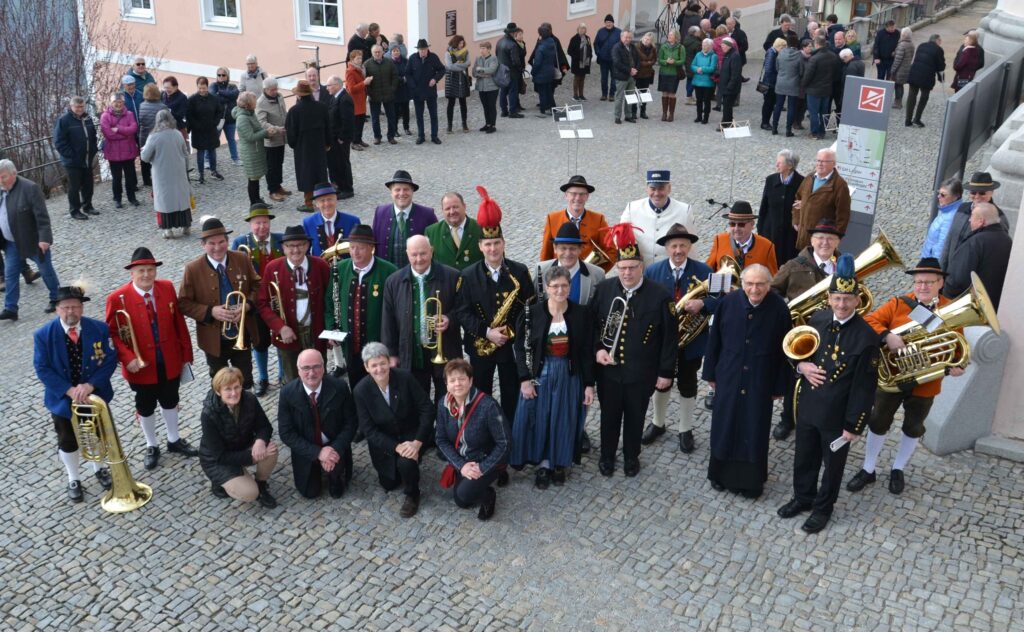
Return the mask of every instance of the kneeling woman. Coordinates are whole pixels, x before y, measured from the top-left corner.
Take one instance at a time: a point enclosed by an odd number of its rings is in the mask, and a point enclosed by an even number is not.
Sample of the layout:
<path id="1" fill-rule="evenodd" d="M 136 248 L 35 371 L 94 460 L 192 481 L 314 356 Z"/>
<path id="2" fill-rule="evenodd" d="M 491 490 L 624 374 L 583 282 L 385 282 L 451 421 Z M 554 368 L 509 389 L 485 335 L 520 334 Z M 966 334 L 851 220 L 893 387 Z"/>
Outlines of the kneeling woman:
<path id="1" fill-rule="evenodd" d="M 551 482 L 561 486 L 565 481 L 567 468 L 581 456 L 579 448 L 587 409 L 594 399 L 593 346 L 590 323 L 586 310 L 569 299 L 572 278 L 568 268 L 554 265 L 544 273 L 547 300 L 528 308 L 518 324 L 515 340 L 515 354 L 521 385 L 521 392 L 513 427 L 510 463 L 515 469 L 530 464 L 536 465 L 535 486 L 545 490 Z"/>
<path id="2" fill-rule="evenodd" d="M 448 462 L 442 477 L 442 487 L 454 487 L 454 500 L 459 507 L 468 508 L 479 505 L 478 519 L 489 520 L 495 511 L 496 494 L 492 484 L 498 477 L 498 468 L 506 462 L 509 449 L 509 434 L 506 421 L 498 404 L 493 398 L 472 386 L 473 371 L 469 362 L 464 359 L 456 359 L 447 363 L 444 372 L 448 393 L 438 404 L 436 428 L 436 444 Z"/>
<path id="3" fill-rule="evenodd" d="M 205 400 L 201 417 L 202 433 L 200 448 L 200 464 L 211 482 L 213 495 L 224 498 L 229 497 L 246 502 L 257 500 L 264 508 L 274 508 L 278 504 L 268 489 L 268 479 L 278 459 L 277 445 L 271 441 L 273 430 L 256 396 L 243 389 L 243 375 L 239 369 L 225 366 L 214 375 L 211 390 Z M 247 472 L 246 467 L 256 466 L 255 479 Z"/>

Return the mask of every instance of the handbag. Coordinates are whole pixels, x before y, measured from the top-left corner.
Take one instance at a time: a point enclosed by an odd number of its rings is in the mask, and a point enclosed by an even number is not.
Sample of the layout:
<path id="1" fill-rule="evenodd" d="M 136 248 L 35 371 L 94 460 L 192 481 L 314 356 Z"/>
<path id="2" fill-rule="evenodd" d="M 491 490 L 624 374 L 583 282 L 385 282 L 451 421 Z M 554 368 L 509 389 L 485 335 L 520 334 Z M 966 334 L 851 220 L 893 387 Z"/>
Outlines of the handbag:
<path id="1" fill-rule="evenodd" d="M 464 420 L 457 434 L 455 442 L 455 448 L 458 449 L 460 442 L 467 424 L 478 403 L 483 397 L 484 393 L 478 392 L 465 415 Z M 456 469 L 450 462 L 443 468 L 440 479 L 440 484 L 442 488 L 449 489 L 455 485 L 456 479 Z"/>
<path id="2" fill-rule="evenodd" d="M 495 84 L 500 88 L 507 88 L 511 83 L 511 73 L 509 67 L 499 63 L 498 68 L 493 77 Z"/>
<path id="3" fill-rule="evenodd" d="M 771 86 L 763 81 L 759 80 L 756 87 L 757 92 L 765 94 L 771 90 Z"/>
<path id="4" fill-rule="evenodd" d="M 968 85 L 971 81 L 971 79 L 963 78 L 959 77 L 955 79 L 954 86 L 955 90 L 958 91 L 962 89 Z"/>

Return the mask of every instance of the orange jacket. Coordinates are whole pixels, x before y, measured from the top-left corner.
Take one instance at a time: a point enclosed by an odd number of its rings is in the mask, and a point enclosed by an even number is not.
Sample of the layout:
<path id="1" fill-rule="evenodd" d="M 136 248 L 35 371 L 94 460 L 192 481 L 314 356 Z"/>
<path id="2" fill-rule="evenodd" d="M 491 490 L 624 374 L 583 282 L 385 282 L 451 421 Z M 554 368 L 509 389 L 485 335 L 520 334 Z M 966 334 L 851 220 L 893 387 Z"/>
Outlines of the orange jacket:
<path id="1" fill-rule="evenodd" d="M 879 334 L 893 329 L 911 321 L 910 316 L 911 309 L 903 299 L 897 296 L 892 298 L 865 317 L 866 322 Z M 919 385 L 912 391 L 913 396 L 926 397 L 934 397 L 940 394 L 942 379 Z M 939 308 L 951 303 L 950 299 L 940 295 L 938 304 Z M 907 297 L 916 300 L 914 293 L 908 293 Z"/>
<path id="2" fill-rule="evenodd" d="M 591 240 L 595 240 L 611 258 L 611 262 L 599 266 L 607 272 L 615 262 L 615 251 L 604 247 L 604 240 L 607 234 L 601 230 L 609 225 L 603 214 L 587 209 L 580 223 L 580 230 L 581 238 L 585 243 L 581 247 L 580 259 L 585 259 L 592 251 Z M 546 261 L 555 258 L 554 245 L 553 240 L 562 224 L 569 221 L 566 209 L 562 209 L 548 214 L 545 222 L 542 246 L 540 253 L 540 261 Z"/>
<path id="3" fill-rule="evenodd" d="M 740 267 L 745 268 L 753 264 L 758 263 L 765 265 L 773 275 L 777 273 L 778 266 L 774 244 L 768 239 L 757 234 L 753 235 L 754 243 L 746 254 Z M 720 258 L 727 255 L 736 258 L 732 246 L 730 233 L 725 232 L 716 234 L 711 252 L 706 262 L 713 270 L 717 270 Z"/>
<path id="4" fill-rule="evenodd" d="M 345 88 L 353 99 L 354 107 L 354 114 L 357 116 L 365 115 L 367 109 L 366 100 L 365 71 L 361 71 L 353 65 L 348 65 L 345 74 Z"/>

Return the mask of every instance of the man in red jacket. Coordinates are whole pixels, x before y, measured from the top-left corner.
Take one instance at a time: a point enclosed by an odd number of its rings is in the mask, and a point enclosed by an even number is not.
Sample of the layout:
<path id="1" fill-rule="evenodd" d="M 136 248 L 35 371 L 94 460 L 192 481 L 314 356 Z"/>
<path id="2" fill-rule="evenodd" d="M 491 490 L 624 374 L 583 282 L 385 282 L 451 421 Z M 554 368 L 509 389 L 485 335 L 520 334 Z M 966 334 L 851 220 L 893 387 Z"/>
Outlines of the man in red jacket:
<path id="1" fill-rule="evenodd" d="M 155 429 L 155 408 L 159 402 L 167 433 L 167 450 L 189 457 L 198 456 L 198 451 L 179 436 L 178 407 L 180 381 L 184 365 L 193 361 L 191 340 L 172 282 L 156 278 L 157 268 L 162 262 L 155 259 L 149 248 L 139 247 L 134 251 L 130 263 L 124 267 L 130 272 L 131 281 L 115 290 L 107 297 L 105 319 L 110 330 L 124 377 L 135 394 L 135 405 L 140 424 L 147 443 L 144 464 L 149 471 L 157 466 L 160 454 Z"/>
<path id="2" fill-rule="evenodd" d="M 318 337 L 324 328 L 324 307 L 330 272 L 329 265 L 318 257 L 306 256 L 312 241 L 301 226 L 289 226 L 280 240 L 286 257 L 273 260 L 265 266 L 257 296 L 257 305 L 260 315 L 271 330 L 273 342 L 283 359 L 284 381 L 288 382 L 298 377 L 297 368 L 298 355 L 304 350 L 314 348 L 324 354 L 326 347 L 325 341 Z M 272 291 L 272 283 L 277 285 L 277 291 Z"/>

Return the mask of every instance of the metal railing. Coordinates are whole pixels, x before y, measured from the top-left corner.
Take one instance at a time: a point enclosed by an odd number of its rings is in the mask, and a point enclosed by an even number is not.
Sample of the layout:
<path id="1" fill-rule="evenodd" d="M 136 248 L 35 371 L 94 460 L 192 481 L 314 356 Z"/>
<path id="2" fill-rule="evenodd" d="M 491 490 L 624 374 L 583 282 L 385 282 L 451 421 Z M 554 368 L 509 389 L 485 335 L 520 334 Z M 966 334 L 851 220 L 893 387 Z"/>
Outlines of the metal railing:
<path id="1" fill-rule="evenodd" d="M 12 160 L 18 170 L 18 174 L 28 178 L 40 185 L 46 195 L 54 187 L 61 184 L 66 176 L 60 166 L 60 158 L 52 143 L 52 135 L 41 138 L 25 141 L 5 147 L 0 147 L 0 157 Z"/>

